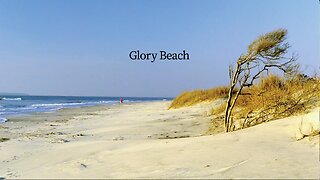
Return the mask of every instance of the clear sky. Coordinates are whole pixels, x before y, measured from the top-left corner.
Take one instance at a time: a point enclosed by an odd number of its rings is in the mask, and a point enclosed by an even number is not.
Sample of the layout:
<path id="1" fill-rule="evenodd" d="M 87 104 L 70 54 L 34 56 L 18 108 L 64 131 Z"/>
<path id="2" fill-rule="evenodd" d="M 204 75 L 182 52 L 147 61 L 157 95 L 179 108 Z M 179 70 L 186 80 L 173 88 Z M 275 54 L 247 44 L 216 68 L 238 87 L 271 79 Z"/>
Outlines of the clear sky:
<path id="1" fill-rule="evenodd" d="M 0 0 L 0 92 L 18 92 L 39 95 L 86 95 L 109 96 L 147 96 L 151 97 L 160 96 L 175 96 L 183 91 L 201 88 L 206 88 L 228 84 L 228 65 L 236 61 L 237 57 L 246 51 L 247 45 L 259 35 L 280 28 L 287 28 L 289 33 L 288 40 L 292 46 L 291 50 L 299 55 L 299 61 L 310 73 L 319 68 L 320 56 L 320 4 L 318 0 L 210 0 L 206 1 L 176 0 L 172 1 L 162 0 L 141 1 L 107 0 L 96 1 L 92 0 L 27 0 Z M 162 50 L 179 52 L 185 49 L 190 55 L 190 61 L 178 62 L 136 62 L 129 59 L 128 55 L 130 51 L 138 49 L 145 52 L 156 52 Z"/>

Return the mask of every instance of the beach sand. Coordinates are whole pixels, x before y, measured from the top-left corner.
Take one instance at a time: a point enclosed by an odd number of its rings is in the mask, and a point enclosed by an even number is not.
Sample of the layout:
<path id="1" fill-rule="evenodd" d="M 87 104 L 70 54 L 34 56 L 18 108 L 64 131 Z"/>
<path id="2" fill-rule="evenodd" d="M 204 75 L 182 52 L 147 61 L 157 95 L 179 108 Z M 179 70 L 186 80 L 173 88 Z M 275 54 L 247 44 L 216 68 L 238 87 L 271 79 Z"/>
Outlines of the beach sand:
<path id="1" fill-rule="evenodd" d="M 170 101 L 159 101 L 106 106 L 100 106 L 72 109 L 66 109 L 53 113 L 41 113 L 12 119 L 7 122 L 0 124 L 0 137 L 9 137 L 10 140 L 0 143 L 0 177 L 9 178 L 316 178 L 320 178 L 319 143 L 319 136 L 305 138 L 298 141 L 294 138 L 302 120 L 311 120 L 319 123 L 319 107 L 307 114 L 261 124 L 253 127 L 229 133 L 222 133 L 211 135 L 207 134 L 211 117 L 206 115 L 210 108 L 220 104 L 218 102 L 173 110 L 167 110 Z"/>

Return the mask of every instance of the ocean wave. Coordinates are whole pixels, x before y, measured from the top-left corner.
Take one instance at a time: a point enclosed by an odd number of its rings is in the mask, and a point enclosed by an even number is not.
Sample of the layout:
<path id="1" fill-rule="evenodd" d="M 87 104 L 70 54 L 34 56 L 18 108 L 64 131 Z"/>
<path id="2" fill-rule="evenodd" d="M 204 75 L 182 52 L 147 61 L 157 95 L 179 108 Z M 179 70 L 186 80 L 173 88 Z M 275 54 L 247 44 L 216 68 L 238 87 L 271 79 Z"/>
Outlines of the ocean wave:
<path id="1" fill-rule="evenodd" d="M 92 102 L 93 103 L 114 103 L 119 101 L 113 101 L 115 100 L 111 101 L 104 101 Z"/>
<path id="2" fill-rule="evenodd" d="M 7 98 L 3 97 L 5 98 L 1 98 L 1 100 L 14 101 L 21 101 L 23 99 L 21 98 Z"/>
<path id="3" fill-rule="evenodd" d="M 49 107 L 64 106 L 62 107 L 69 106 L 76 106 L 89 105 L 102 104 L 106 104 L 115 103 L 119 101 L 92 101 L 90 102 L 76 102 L 70 103 L 72 102 L 68 103 L 60 103 L 44 104 L 34 104 L 30 106 L 33 107 Z"/>
<path id="4" fill-rule="evenodd" d="M 30 106 L 35 107 L 46 107 L 61 106 L 70 106 L 83 105 L 87 103 L 53 103 L 51 104 L 34 104 Z"/>

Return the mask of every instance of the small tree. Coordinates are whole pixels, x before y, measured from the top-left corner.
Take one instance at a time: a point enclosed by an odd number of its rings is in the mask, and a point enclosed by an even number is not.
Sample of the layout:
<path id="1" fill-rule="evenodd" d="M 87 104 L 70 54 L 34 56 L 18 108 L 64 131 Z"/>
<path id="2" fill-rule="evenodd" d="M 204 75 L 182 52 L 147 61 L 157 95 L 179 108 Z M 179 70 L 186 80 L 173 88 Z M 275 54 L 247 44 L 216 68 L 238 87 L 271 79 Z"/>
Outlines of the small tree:
<path id="1" fill-rule="evenodd" d="M 225 117 L 224 121 L 225 131 L 228 132 L 232 130 L 233 123 L 231 118 L 232 112 L 237 100 L 243 89 L 243 88 L 248 87 L 253 85 L 254 81 L 260 77 L 263 73 L 271 68 L 275 68 L 280 70 L 287 74 L 291 74 L 296 71 L 297 66 L 295 62 L 295 56 L 287 57 L 284 56 L 289 48 L 289 44 L 285 42 L 287 34 L 287 30 L 283 29 L 279 29 L 266 34 L 259 37 L 248 46 L 247 53 L 239 57 L 235 69 L 232 65 L 229 67 L 230 85 L 225 113 Z"/>

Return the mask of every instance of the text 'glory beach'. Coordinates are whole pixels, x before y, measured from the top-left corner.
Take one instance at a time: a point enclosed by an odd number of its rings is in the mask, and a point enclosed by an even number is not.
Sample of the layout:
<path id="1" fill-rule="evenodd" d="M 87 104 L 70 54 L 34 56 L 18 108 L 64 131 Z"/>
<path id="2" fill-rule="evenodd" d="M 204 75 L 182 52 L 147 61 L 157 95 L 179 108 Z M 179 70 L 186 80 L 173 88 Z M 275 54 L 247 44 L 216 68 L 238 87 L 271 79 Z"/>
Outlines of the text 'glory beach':
<path id="1" fill-rule="evenodd" d="M 165 51 L 159 51 L 159 53 L 153 52 L 141 52 L 138 50 L 133 50 L 135 51 L 131 51 L 129 54 L 130 59 L 136 61 L 136 60 L 139 61 L 139 60 L 146 61 L 150 60 L 153 63 L 157 58 L 160 60 L 188 60 L 190 59 L 190 55 L 184 49 L 182 52 L 178 53 L 173 52 L 169 53 Z"/>

